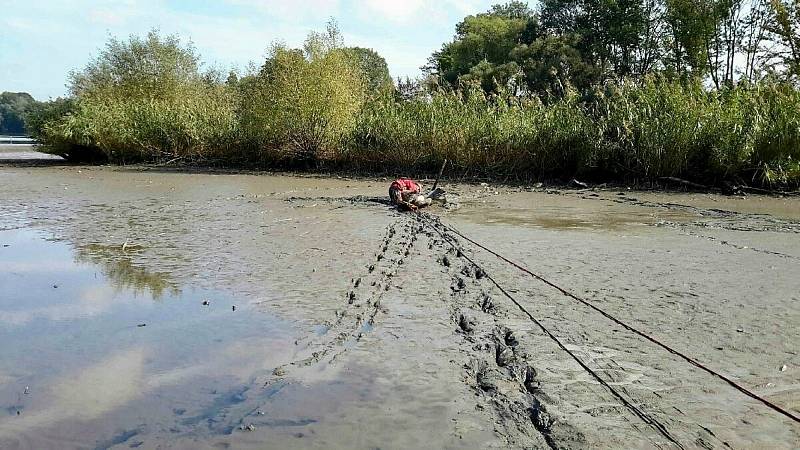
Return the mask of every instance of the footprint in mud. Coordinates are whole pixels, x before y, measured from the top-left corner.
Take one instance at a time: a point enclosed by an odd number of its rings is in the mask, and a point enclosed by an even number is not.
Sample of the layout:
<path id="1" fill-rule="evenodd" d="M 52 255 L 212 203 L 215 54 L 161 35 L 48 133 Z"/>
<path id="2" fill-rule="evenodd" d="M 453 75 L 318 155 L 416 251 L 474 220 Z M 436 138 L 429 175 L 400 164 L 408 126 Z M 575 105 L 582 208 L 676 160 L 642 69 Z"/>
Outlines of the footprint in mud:
<path id="1" fill-rule="evenodd" d="M 301 367 L 313 365 L 325 360 L 330 363 L 347 350 L 351 343 L 359 342 L 374 326 L 378 313 L 386 311 L 381 302 L 382 296 L 390 289 L 393 280 L 405 258 L 409 254 L 415 240 L 414 234 L 419 228 L 405 226 L 398 232 L 394 224 L 388 230 L 381 242 L 381 250 L 376 256 L 376 262 L 367 266 L 367 273 L 352 279 L 352 287 L 345 295 L 344 309 L 335 311 L 335 320 L 327 326 L 325 332 L 319 335 L 319 339 L 309 341 L 307 348 L 310 355 L 298 358 L 275 369 L 273 376 L 277 378 L 285 376 L 289 367 Z M 401 256 L 397 258 L 385 257 L 390 252 Z"/>
<path id="2" fill-rule="evenodd" d="M 553 401 L 541 388 L 541 382 L 537 372 L 523 351 L 519 336 L 503 322 L 506 315 L 494 302 L 491 292 L 496 289 L 483 268 L 462 257 L 463 253 L 454 243 L 452 236 L 447 236 L 444 241 L 431 242 L 433 248 L 450 247 L 439 260 L 443 266 L 455 269 L 452 277 L 450 298 L 456 311 L 453 316 L 458 326 L 455 331 L 462 335 L 466 353 L 473 355 L 464 365 L 467 374 L 465 381 L 474 388 L 480 403 L 491 404 L 496 414 L 497 430 L 510 446 L 529 446 L 533 441 L 552 448 L 579 446 L 586 438 L 570 425 L 555 419 L 556 415 L 544 403 Z M 471 293 L 466 280 L 478 287 Z"/>

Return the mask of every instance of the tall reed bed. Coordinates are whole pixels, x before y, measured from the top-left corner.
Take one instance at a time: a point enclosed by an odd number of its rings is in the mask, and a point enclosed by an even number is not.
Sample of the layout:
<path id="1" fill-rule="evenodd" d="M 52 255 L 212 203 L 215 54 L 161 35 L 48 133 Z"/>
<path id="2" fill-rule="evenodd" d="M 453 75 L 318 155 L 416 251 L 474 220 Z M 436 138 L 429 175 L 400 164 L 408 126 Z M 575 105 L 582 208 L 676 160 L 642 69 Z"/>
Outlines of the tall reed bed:
<path id="1" fill-rule="evenodd" d="M 708 91 L 699 84 L 651 78 L 641 83 L 624 81 L 600 86 L 581 98 L 575 93 L 544 103 L 540 99 L 503 96 L 486 97 L 480 90 L 438 93 L 409 101 L 384 98 L 372 102 L 363 109 L 354 132 L 347 143 L 346 164 L 360 167 L 433 171 L 446 157 L 460 173 L 526 179 L 546 177 L 566 178 L 580 176 L 617 180 L 628 179 L 648 180 L 663 177 L 683 177 L 710 183 L 737 178 L 748 182 L 785 183 L 797 182 L 797 162 L 800 158 L 800 93 L 793 87 L 781 84 L 744 85 L 720 91 Z"/>
<path id="2" fill-rule="evenodd" d="M 73 97 L 41 109 L 31 122 L 37 136 L 51 152 L 77 159 L 105 158 L 114 162 L 165 161 L 263 166 L 333 167 L 399 173 L 434 172 L 446 158 L 453 174 L 520 179 L 585 177 L 600 180 L 649 180 L 661 177 L 681 177 L 709 184 L 730 180 L 761 184 L 799 184 L 800 178 L 800 91 L 793 85 L 769 81 L 710 91 L 699 83 L 651 77 L 636 83 L 629 81 L 610 82 L 581 94 L 569 90 L 559 99 L 484 93 L 479 86 L 465 86 L 461 91 L 429 91 L 407 100 L 391 92 L 369 92 L 356 64 L 338 46 L 334 30 L 327 35 L 312 34 L 302 51 L 275 46 L 263 66 L 241 79 L 222 80 L 218 73 L 201 71 L 196 53 L 173 37 L 162 38 L 155 33 L 125 42 L 113 40 L 97 59 L 72 78 Z"/>
<path id="3" fill-rule="evenodd" d="M 369 103 L 362 111 L 354 131 L 347 142 L 346 163 L 371 168 L 389 168 L 397 170 L 428 170 L 438 167 L 445 158 L 451 161 L 454 169 L 461 172 L 485 176 L 503 176 L 527 174 L 533 176 L 553 176 L 576 171 L 585 166 L 593 151 L 594 144 L 592 123 L 574 96 L 546 106 L 537 99 L 523 99 L 506 96 L 487 96 L 478 89 L 469 89 L 463 92 L 443 92 L 409 101 L 397 101 L 386 96 Z"/>

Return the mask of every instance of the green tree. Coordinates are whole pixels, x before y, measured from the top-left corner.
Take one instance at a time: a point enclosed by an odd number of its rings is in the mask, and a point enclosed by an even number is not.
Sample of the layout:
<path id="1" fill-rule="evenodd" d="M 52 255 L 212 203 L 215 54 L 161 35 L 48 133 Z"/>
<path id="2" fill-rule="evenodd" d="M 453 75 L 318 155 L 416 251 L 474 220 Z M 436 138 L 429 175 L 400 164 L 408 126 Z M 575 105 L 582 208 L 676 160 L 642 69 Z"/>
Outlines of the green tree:
<path id="1" fill-rule="evenodd" d="M 467 17 L 456 26 L 456 35 L 453 41 L 445 44 L 440 51 L 435 52 L 430 58 L 426 70 L 439 76 L 443 82 L 452 87 L 457 87 L 460 81 L 480 80 L 485 90 L 495 90 L 510 83 L 518 72 L 518 66 L 510 57 L 511 52 L 521 40 L 530 19 L 534 18 L 534 13 L 523 2 L 512 2 L 504 5 L 495 5 L 489 12 Z"/>
<path id="2" fill-rule="evenodd" d="M 371 93 L 378 93 L 393 89 L 393 84 L 386 61 L 382 56 L 372 49 L 357 47 L 346 47 L 341 50 L 363 74 L 366 87 Z"/>
<path id="3" fill-rule="evenodd" d="M 566 93 L 570 85 L 584 91 L 597 82 L 600 76 L 599 68 L 590 61 L 586 61 L 578 46 L 580 37 L 575 32 L 561 36 L 544 36 L 536 39 L 529 44 L 523 44 L 516 47 L 512 53 L 512 57 L 520 64 L 527 88 L 532 92 L 542 95 L 554 95 L 559 98 Z"/>
<path id="4" fill-rule="evenodd" d="M 97 151 L 116 161 L 199 159 L 216 156 L 228 145 L 236 128 L 236 118 L 229 92 L 217 72 L 201 72 L 199 58 L 191 44 L 183 44 L 177 36 L 162 36 L 154 29 L 145 37 L 131 36 L 128 40 L 110 39 L 105 48 L 82 71 L 72 72 L 70 90 L 74 98 L 74 108 L 59 119 L 41 126 L 45 143 L 50 144 L 53 152 L 75 159 L 87 157 L 94 159 Z"/>
<path id="5" fill-rule="evenodd" d="M 56 122 L 66 115 L 74 112 L 75 108 L 75 101 L 71 98 L 60 98 L 44 102 L 40 102 L 30 109 L 25 116 L 25 126 L 29 135 L 35 139 L 42 141 L 47 139 L 45 127 L 47 124 Z"/>
<path id="6" fill-rule="evenodd" d="M 38 103 L 30 94 L 23 92 L 16 93 L 14 92 L 4 92 L 0 94 L 0 134 L 6 134 L 19 135 L 26 134 L 25 117 L 28 112 L 35 108 Z"/>
<path id="7" fill-rule="evenodd" d="M 98 56 L 91 61 L 83 70 L 70 73 L 70 91 L 75 96 L 90 95 L 100 92 L 124 92 L 128 95 L 152 97 L 169 97 L 188 84 L 194 83 L 201 79 L 199 56 L 191 44 L 183 45 L 177 35 L 161 36 L 157 30 L 151 30 L 144 39 L 133 35 L 127 40 L 121 40 L 112 37 Z"/>
<path id="8" fill-rule="evenodd" d="M 361 70 L 342 49 L 341 35 L 333 22 L 324 33 L 311 33 L 306 41 L 303 50 L 291 49 L 279 44 L 274 45 L 267 60 L 251 82 L 247 83 L 242 98 L 242 126 L 259 148 L 271 152 L 269 156 L 306 165 L 320 163 L 336 151 L 340 142 L 354 126 L 357 115 L 366 98 L 366 88 Z"/>
<path id="9" fill-rule="evenodd" d="M 770 50 L 768 56 L 772 60 L 776 60 L 785 71 L 788 77 L 797 79 L 800 75 L 800 3 L 796 0 L 770 0 L 771 10 L 771 19 L 767 28 L 773 37 L 773 40 L 779 44 L 779 48 Z"/>

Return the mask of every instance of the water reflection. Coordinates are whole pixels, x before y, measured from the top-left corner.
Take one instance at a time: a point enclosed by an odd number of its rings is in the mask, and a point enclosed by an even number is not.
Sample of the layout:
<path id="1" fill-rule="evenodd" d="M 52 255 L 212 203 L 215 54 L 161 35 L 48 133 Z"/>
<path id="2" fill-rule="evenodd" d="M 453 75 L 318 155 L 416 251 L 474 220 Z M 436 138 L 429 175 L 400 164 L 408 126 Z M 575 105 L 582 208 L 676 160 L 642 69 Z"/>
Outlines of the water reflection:
<path id="1" fill-rule="evenodd" d="M 257 388 L 257 379 L 284 361 L 296 335 L 288 324 L 248 307 L 246 299 L 231 297 L 224 293 L 177 286 L 164 274 L 147 272 L 132 262 L 141 248 L 126 249 L 94 245 L 75 248 L 67 243 L 48 239 L 47 234 L 29 229 L 0 231 L 0 413 L 0 449 L 95 448 L 120 444 L 137 435 L 198 436 L 198 424 L 186 423 L 186 417 L 199 417 L 217 424 L 206 433 L 233 427 L 237 417 L 224 414 L 231 403 L 245 401 L 231 397 L 230 392 L 245 392 L 243 399 L 256 403 L 262 394 Z M 211 305 L 202 305 L 202 299 L 212 299 Z"/>
<path id="2" fill-rule="evenodd" d="M 120 289 L 129 289 L 139 293 L 147 290 L 154 299 L 160 299 L 166 294 L 176 296 L 181 293 L 177 285 L 170 280 L 169 274 L 161 272 L 151 272 L 133 263 L 132 256 L 144 250 L 143 246 L 125 244 L 121 245 L 88 244 L 77 248 L 75 258 L 79 263 L 94 264 L 100 267 L 104 276 L 113 284 Z"/>

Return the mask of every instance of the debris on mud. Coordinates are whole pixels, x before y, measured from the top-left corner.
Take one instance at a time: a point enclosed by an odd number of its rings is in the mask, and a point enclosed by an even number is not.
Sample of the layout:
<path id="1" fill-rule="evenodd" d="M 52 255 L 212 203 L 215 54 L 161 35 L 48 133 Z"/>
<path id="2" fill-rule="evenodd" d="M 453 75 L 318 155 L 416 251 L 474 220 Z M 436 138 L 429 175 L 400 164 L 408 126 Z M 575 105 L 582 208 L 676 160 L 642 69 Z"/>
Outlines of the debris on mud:
<path id="1" fill-rule="evenodd" d="M 473 316 L 463 312 L 459 314 L 458 323 L 461 330 L 466 333 L 470 333 L 474 331 L 477 319 Z"/>
<path id="2" fill-rule="evenodd" d="M 495 359 L 498 366 L 503 367 L 507 366 L 514 361 L 514 354 L 512 349 L 502 344 L 497 343 L 495 354 Z"/>
<path id="3" fill-rule="evenodd" d="M 478 303 L 481 310 L 485 313 L 489 313 L 491 314 L 494 309 L 494 304 L 492 298 L 488 294 L 484 294 L 480 296 Z"/>

